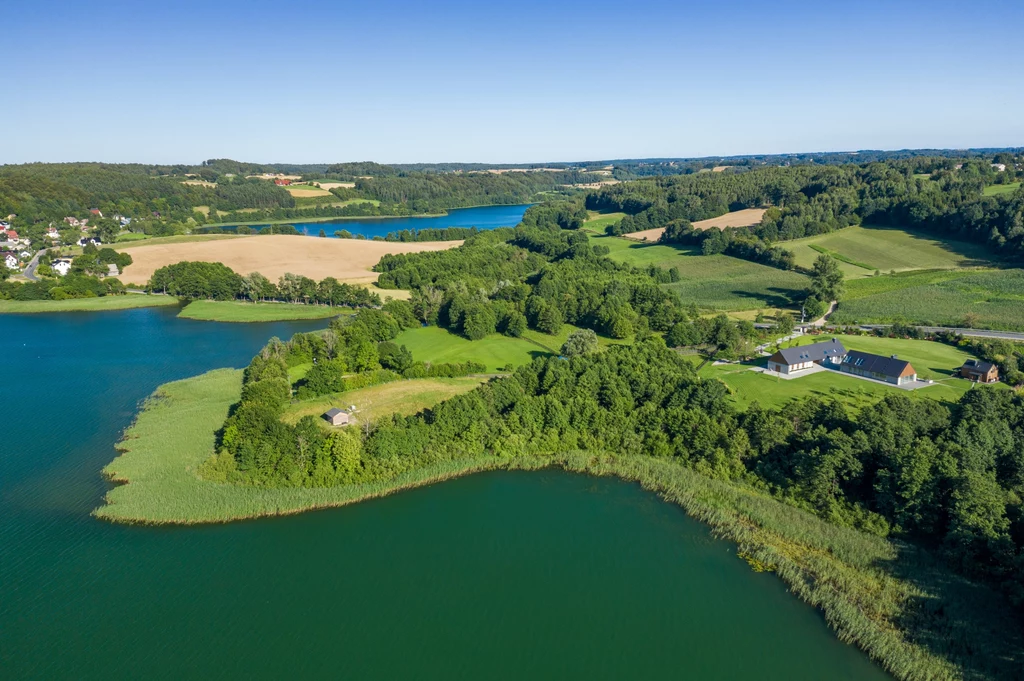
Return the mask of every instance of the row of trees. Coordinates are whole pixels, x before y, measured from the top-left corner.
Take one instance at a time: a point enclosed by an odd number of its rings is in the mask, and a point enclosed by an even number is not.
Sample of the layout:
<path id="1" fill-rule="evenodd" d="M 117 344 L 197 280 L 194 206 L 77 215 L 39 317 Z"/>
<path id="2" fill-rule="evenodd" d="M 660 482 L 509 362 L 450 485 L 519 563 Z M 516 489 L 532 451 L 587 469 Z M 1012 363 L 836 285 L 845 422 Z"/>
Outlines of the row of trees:
<path id="1" fill-rule="evenodd" d="M 150 292 L 158 292 L 192 300 L 197 299 L 228 300 L 242 299 L 254 302 L 280 301 L 294 303 L 356 307 L 380 307 L 381 298 L 364 287 L 343 283 L 332 277 L 328 277 L 318 282 L 305 276 L 286 273 L 275 283 L 256 271 L 243 277 L 221 263 L 183 261 L 157 269 L 152 276 L 147 287 Z"/>

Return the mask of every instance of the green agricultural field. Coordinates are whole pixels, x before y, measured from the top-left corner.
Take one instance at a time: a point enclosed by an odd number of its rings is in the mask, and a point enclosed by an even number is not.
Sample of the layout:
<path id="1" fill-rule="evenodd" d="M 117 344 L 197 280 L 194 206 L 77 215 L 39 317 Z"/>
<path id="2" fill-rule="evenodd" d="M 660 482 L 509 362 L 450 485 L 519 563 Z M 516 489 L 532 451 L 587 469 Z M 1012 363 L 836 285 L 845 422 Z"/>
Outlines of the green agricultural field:
<path id="1" fill-rule="evenodd" d="M 583 226 L 583 229 L 596 234 L 604 234 L 607 226 L 621 220 L 627 214 L 622 212 L 616 212 L 602 213 L 594 211 L 589 211 L 590 216 Z"/>
<path id="2" fill-rule="evenodd" d="M 510 364 L 517 366 L 529 363 L 536 357 L 549 356 L 550 352 L 526 339 L 494 334 L 478 341 L 472 341 L 437 326 L 431 326 L 405 330 L 393 342 L 407 346 L 415 360 L 434 363 L 475 361 L 484 364 L 490 373 Z M 559 338 L 537 333 L 537 339 L 551 339 L 542 343 L 556 351 L 560 346 Z"/>
<path id="3" fill-rule="evenodd" d="M 281 418 L 285 423 L 294 424 L 305 415 L 319 416 L 333 407 L 345 408 L 349 405 L 356 405 L 357 411 L 355 419 L 358 424 L 372 421 L 391 414 L 412 415 L 452 397 L 470 391 L 488 379 L 482 377 L 461 377 L 457 378 L 431 378 L 403 380 L 341 393 L 320 396 L 288 405 Z"/>
<path id="4" fill-rule="evenodd" d="M 850 282 L 848 294 L 830 320 L 838 324 L 903 322 L 923 325 L 960 326 L 968 322 L 974 326 L 1008 330 L 1024 330 L 1024 269 L 997 270 L 939 273 L 932 272 L 873 278 Z"/>
<path id="5" fill-rule="evenodd" d="M 883 272 L 929 269 L 949 269 L 992 265 L 992 255 L 984 246 L 945 239 L 940 239 L 891 227 L 865 226 L 853 226 L 831 233 L 782 243 L 783 247 L 793 252 L 800 267 L 810 268 L 822 251 L 840 260 L 840 266 L 847 278 L 871 277 L 876 270 Z"/>
<path id="6" fill-rule="evenodd" d="M 678 267 L 682 280 L 664 286 L 678 293 L 685 303 L 694 302 L 701 308 L 725 311 L 732 311 L 790 307 L 806 287 L 808 279 L 803 275 L 724 255 L 703 256 L 696 248 L 656 244 L 644 244 L 617 237 L 591 236 L 591 242 L 595 245 L 609 246 L 609 258 L 636 266 L 654 265 L 665 268 Z"/>
<path id="7" fill-rule="evenodd" d="M 261 322 L 327 318 L 351 313 L 351 309 L 325 306 L 283 303 L 256 303 L 240 301 L 216 301 L 202 300 L 189 303 L 177 316 L 184 318 L 208 321 L 231 322 Z"/>
<path id="8" fill-rule="evenodd" d="M 954 371 L 971 355 L 957 348 L 936 342 L 859 336 L 836 335 L 847 348 L 886 356 L 894 354 L 912 363 L 920 378 L 936 381 L 934 385 L 914 391 L 905 391 L 898 388 L 845 375 L 837 371 L 821 372 L 787 380 L 753 371 L 750 367 L 767 365 L 765 358 L 745 364 L 732 364 L 715 366 L 709 363 L 701 369 L 700 376 L 718 378 L 724 381 L 732 391 L 732 399 L 738 407 L 745 408 L 755 401 L 764 406 L 779 407 L 794 399 L 809 396 L 838 399 L 854 409 L 859 409 L 888 394 L 900 394 L 915 398 L 927 398 L 949 403 L 955 402 L 974 385 L 968 381 L 953 377 Z M 803 336 L 783 347 L 802 345 L 829 339 L 832 335 Z M 1000 384 L 996 389 L 1007 389 Z"/>
<path id="9" fill-rule="evenodd" d="M 984 188 L 983 193 L 986 196 L 995 196 L 1013 193 L 1022 186 L 1020 181 L 1015 183 L 997 185 L 989 185 Z"/>
<path id="10" fill-rule="evenodd" d="M 0 300 L 0 313 L 42 313 L 84 311 L 102 311 L 179 305 L 178 299 L 172 296 L 155 295 L 127 294 L 97 297 L 60 300 L 17 301 L 13 300 Z"/>

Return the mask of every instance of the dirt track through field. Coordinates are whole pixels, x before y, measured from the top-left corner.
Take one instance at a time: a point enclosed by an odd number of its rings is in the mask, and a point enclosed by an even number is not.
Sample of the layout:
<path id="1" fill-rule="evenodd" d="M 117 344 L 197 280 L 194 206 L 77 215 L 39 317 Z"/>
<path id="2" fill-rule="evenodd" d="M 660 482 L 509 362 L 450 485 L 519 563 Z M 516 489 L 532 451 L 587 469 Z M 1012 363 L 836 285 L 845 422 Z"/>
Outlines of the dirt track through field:
<path id="1" fill-rule="evenodd" d="M 729 227 L 744 227 L 759 224 L 766 209 L 757 208 L 755 209 L 745 209 L 728 213 L 718 217 L 693 223 L 694 228 L 700 230 L 714 228 L 723 229 Z M 623 235 L 627 238 L 642 241 L 657 242 L 665 228 L 657 228 Z"/>
<path id="2" fill-rule="evenodd" d="M 384 255 L 449 249 L 460 245 L 462 241 L 404 243 L 283 235 L 267 235 L 195 242 L 147 245 L 143 242 L 114 247 L 119 251 L 131 254 L 134 262 L 125 269 L 120 278 L 125 283 L 146 284 L 155 270 L 166 265 L 184 261 L 221 262 L 242 275 L 257 271 L 274 281 L 287 272 L 319 280 L 331 276 L 348 283 L 367 283 L 376 281 L 378 275 L 370 270 Z"/>

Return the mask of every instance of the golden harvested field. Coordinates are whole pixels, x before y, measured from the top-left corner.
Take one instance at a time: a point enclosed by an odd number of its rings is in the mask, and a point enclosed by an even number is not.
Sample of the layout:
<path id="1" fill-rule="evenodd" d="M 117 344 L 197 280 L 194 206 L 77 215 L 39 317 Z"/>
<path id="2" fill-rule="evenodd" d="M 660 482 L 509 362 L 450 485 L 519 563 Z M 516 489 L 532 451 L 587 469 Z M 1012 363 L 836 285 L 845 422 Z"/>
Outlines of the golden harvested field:
<path id="1" fill-rule="evenodd" d="M 285 186 L 284 188 L 294 197 L 316 197 L 331 196 L 330 192 L 325 189 L 323 189 L 307 185 L 300 185 L 296 186 Z"/>
<path id="2" fill-rule="evenodd" d="M 713 228 L 723 229 L 729 227 L 745 227 L 758 224 L 766 210 L 761 208 L 745 209 L 728 213 L 718 217 L 693 223 L 694 228 L 701 230 Z M 664 228 L 657 228 L 623 235 L 627 238 L 635 240 L 653 242 L 658 240 L 663 232 Z"/>
<path id="3" fill-rule="evenodd" d="M 206 181 L 202 180 L 185 180 L 182 184 L 188 185 L 203 186 L 212 188 L 217 186 L 216 183 Z"/>
<path id="4" fill-rule="evenodd" d="M 403 243 L 347 239 L 323 239 L 303 236 L 281 235 L 259 235 L 226 239 L 213 239 L 182 243 L 149 244 L 142 242 L 115 246 L 116 250 L 132 254 L 133 264 L 126 268 L 120 278 L 124 283 L 145 284 L 159 267 L 183 261 L 221 262 L 242 275 L 257 271 L 275 281 L 288 272 L 320 280 L 329 276 L 351 283 L 370 283 L 376 281 L 377 274 L 369 270 L 386 254 L 442 250 L 459 246 L 461 241 Z"/>
<path id="5" fill-rule="evenodd" d="M 339 182 L 333 181 L 331 182 L 317 182 L 313 183 L 325 190 L 330 190 L 336 188 L 355 188 L 355 182 Z"/>

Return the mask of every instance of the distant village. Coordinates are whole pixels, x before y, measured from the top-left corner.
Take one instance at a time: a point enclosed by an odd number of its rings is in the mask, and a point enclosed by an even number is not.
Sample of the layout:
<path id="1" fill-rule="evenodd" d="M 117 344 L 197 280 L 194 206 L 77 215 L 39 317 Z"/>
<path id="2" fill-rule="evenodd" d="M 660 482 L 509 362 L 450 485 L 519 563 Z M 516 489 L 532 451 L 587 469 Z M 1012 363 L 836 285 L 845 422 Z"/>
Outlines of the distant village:
<path id="1" fill-rule="evenodd" d="M 102 240 L 96 229 L 90 225 L 90 219 L 103 218 L 103 213 L 98 209 L 91 209 L 89 219 L 70 216 L 65 217 L 61 225 L 50 223 L 41 239 L 33 240 L 20 234 L 11 226 L 11 222 L 16 216 L 10 215 L 0 222 L 0 257 L 6 270 L 13 274 L 23 274 L 30 279 L 34 278 L 33 264 L 37 255 L 52 249 L 58 250 L 48 258 L 49 270 L 56 276 L 66 276 L 71 269 L 72 259 L 63 255 L 64 249 L 72 250 L 76 247 L 83 248 L 90 245 L 98 247 L 102 245 Z M 128 228 L 132 219 L 115 213 L 111 218 L 116 221 L 122 229 Z M 108 275 L 117 275 L 116 267 Z"/>

